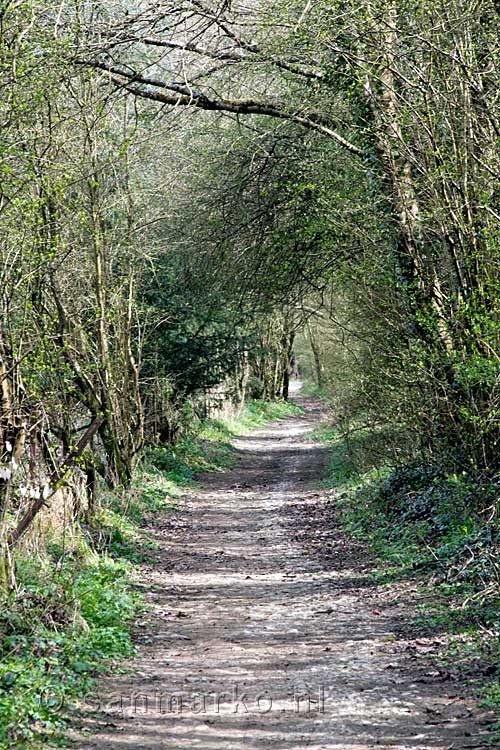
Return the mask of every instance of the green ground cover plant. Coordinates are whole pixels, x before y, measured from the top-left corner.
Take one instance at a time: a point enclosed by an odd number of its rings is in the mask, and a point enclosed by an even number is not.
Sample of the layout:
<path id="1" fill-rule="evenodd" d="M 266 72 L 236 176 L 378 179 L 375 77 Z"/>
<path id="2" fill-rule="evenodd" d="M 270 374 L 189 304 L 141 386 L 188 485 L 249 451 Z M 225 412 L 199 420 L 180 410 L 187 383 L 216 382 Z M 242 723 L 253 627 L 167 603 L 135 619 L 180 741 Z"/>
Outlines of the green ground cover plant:
<path id="1" fill-rule="evenodd" d="M 350 534 L 370 544 L 377 561 L 373 575 L 381 585 L 408 578 L 417 580 L 427 595 L 413 626 L 425 634 L 446 634 L 446 647 L 439 657 L 441 663 L 463 671 L 474 684 L 484 704 L 499 716 L 498 731 L 490 740 L 495 744 L 500 738 L 500 525 L 494 510 L 500 486 L 492 480 L 482 482 L 466 473 L 449 473 L 443 467 L 415 462 L 395 467 L 383 454 L 384 430 L 358 430 L 354 443 L 338 428 L 326 424 L 316 431 L 315 437 L 331 446 L 330 463 L 322 485 L 335 489 L 334 499 L 342 525 Z M 378 442 L 380 451 L 373 451 Z"/>
<path id="2" fill-rule="evenodd" d="M 211 419 L 199 423 L 197 430 L 173 447 L 157 447 L 146 452 L 129 488 L 112 492 L 101 487 L 98 507 L 90 522 L 79 525 L 56 536 L 37 555 L 19 556 L 16 567 L 16 587 L 0 602 L 0 750 L 41 748 L 64 743 L 64 731 L 73 706 L 89 691 L 97 675 L 112 661 L 117 665 L 134 654 L 131 626 L 144 605 L 134 586 L 134 572 L 138 563 L 146 558 L 153 545 L 145 523 L 161 513 L 174 511 L 182 500 L 182 495 L 200 472 L 225 470 L 237 460 L 230 439 L 273 419 L 300 412 L 300 408 L 288 403 L 251 402 L 239 415 L 226 419 Z"/>

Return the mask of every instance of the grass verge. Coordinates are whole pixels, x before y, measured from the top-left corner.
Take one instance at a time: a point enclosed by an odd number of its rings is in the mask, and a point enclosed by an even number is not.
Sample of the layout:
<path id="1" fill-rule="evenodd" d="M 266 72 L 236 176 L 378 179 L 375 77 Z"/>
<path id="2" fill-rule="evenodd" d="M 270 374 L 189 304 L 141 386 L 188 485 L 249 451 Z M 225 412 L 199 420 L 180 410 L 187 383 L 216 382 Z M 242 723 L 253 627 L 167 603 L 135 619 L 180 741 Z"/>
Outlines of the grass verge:
<path id="1" fill-rule="evenodd" d="M 40 553 L 16 560 L 16 589 L 0 600 L 0 750 L 36 750 L 64 744 L 64 731 L 72 705 L 90 691 L 97 675 L 113 661 L 117 665 L 135 653 L 130 629 L 143 604 L 133 587 L 136 565 L 147 556 L 153 545 L 146 528 L 147 519 L 177 507 L 187 486 L 192 485 L 199 472 L 223 470 L 232 466 L 236 459 L 231 439 L 269 421 L 301 411 L 290 403 L 268 403 L 259 401 L 250 403 L 240 415 L 228 420 L 207 420 L 199 426 L 197 433 L 186 437 L 173 448 L 157 447 L 147 451 L 130 487 L 126 491 L 112 493 L 102 488 L 98 507 L 91 521 L 65 530 L 52 539 Z"/>
<path id="2" fill-rule="evenodd" d="M 483 703 L 499 717 L 488 742 L 497 747 L 500 739 L 500 527 L 496 511 L 500 486 L 492 481 L 481 483 L 466 474 L 449 474 L 440 467 L 412 463 L 393 468 L 384 450 L 389 438 L 383 430 L 361 429 L 348 439 L 339 429 L 323 425 L 314 436 L 331 447 L 331 461 L 323 485 L 335 490 L 335 501 L 342 524 L 351 535 L 369 544 L 379 562 L 373 575 L 381 585 L 410 577 L 419 581 L 426 594 L 426 602 L 412 626 L 429 637 L 438 636 L 445 645 L 438 659 L 473 684 Z"/>

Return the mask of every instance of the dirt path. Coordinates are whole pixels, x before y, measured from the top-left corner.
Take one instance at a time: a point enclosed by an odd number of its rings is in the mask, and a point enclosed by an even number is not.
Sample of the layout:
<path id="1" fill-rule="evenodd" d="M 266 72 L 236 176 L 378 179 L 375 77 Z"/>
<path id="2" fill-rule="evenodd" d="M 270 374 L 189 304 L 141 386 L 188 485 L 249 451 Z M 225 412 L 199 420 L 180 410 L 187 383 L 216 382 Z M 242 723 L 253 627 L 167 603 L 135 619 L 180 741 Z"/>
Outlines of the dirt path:
<path id="1" fill-rule="evenodd" d="M 371 584 L 367 556 L 338 533 L 313 482 L 319 478 L 326 459 L 325 451 L 307 436 L 320 417 L 320 404 L 302 398 L 306 416 L 286 418 L 235 442 L 241 456 L 237 470 L 204 477 L 204 489 L 193 494 L 180 512 L 159 521 L 153 534 L 160 545 L 154 563 L 143 568 L 143 585 L 153 608 L 138 630 L 139 653 L 128 674 L 111 675 L 100 683 L 100 711 L 86 723 L 96 734 L 77 743 L 80 748 L 160 750 L 236 750 L 252 748 L 271 750 L 364 750 L 386 746 L 396 749 L 443 750 L 478 747 L 480 730 L 465 699 L 457 695 L 457 687 L 409 668 L 408 644 L 397 633 L 408 612 L 397 600 L 401 591 Z"/>

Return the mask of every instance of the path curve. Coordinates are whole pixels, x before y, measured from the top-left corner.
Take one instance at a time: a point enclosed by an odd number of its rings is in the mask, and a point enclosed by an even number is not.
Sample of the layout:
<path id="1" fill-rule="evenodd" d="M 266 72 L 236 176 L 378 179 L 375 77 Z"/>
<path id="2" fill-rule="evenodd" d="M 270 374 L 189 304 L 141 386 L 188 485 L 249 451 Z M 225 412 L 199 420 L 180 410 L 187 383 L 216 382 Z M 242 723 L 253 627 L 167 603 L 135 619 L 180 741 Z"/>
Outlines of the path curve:
<path id="1" fill-rule="evenodd" d="M 178 513 L 159 519 L 152 533 L 159 545 L 154 563 L 142 567 L 143 585 L 152 607 L 136 635 L 140 647 L 129 674 L 110 675 L 99 684 L 99 693 L 88 706 L 86 726 L 96 733 L 77 742 L 83 750 L 161 750 L 302 750 L 370 750 L 384 746 L 399 750 L 454 750 L 478 746 L 470 704 L 447 685 L 411 670 L 397 624 L 406 618 L 396 591 L 378 589 L 369 578 L 370 563 L 365 553 L 336 530 L 330 507 L 315 487 L 327 460 L 326 449 L 311 441 L 310 433 L 321 417 L 321 405 L 315 400 L 298 397 L 306 414 L 283 419 L 234 442 L 240 458 L 236 469 L 203 477 L 203 490 L 194 492 Z"/>

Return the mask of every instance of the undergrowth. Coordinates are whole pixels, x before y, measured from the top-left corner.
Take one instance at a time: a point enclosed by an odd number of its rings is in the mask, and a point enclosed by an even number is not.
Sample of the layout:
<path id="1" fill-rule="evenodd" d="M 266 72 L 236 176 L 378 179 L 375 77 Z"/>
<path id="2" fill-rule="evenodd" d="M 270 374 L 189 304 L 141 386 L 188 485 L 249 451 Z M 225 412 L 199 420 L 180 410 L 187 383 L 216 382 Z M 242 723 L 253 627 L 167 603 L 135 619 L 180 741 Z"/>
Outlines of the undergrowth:
<path id="1" fill-rule="evenodd" d="M 3 601 L 0 610 L 0 748 L 36 748 L 58 738 L 58 732 L 62 729 L 70 703 L 89 690 L 93 676 L 106 660 L 129 657 L 133 651 L 129 628 L 140 602 L 129 586 L 129 566 L 104 555 L 98 556 L 83 543 L 68 554 L 56 544 L 39 560 L 19 559 L 17 571 L 17 590 Z"/>
<path id="2" fill-rule="evenodd" d="M 379 561 L 373 576 L 382 584 L 408 577 L 416 578 L 431 596 L 421 608 L 415 625 L 419 631 L 431 635 L 446 634 L 448 645 L 440 659 L 461 670 L 469 680 L 474 680 L 485 704 L 500 716 L 500 524 L 495 511 L 500 490 L 500 484 L 491 480 L 482 482 L 464 473 L 450 473 L 439 466 L 425 465 L 409 460 L 396 467 L 389 461 L 386 449 L 390 437 L 381 429 L 361 429 L 348 439 L 338 428 L 323 426 L 316 432 L 316 438 L 331 445 L 331 461 L 323 484 L 335 490 L 335 501 L 342 525 L 354 536 L 368 543 Z M 500 722 L 491 739 L 493 743 L 500 741 Z"/>
<path id="3" fill-rule="evenodd" d="M 146 523 L 160 513 L 176 509 L 187 486 L 193 483 L 200 472 L 222 470 L 232 466 L 237 458 L 230 439 L 270 420 L 299 412 L 298 407 L 288 403 L 251 402 L 239 416 L 228 420 L 207 420 L 174 447 L 157 447 L 147 451 L 135 474 L 132 486 L 126 490 L 114 492 L 101 488 L 98 507 L 91 520 L 56 535 L 38 555 L 19 557 L 16 562 L 16 588 L 0 601 L 0 750 L 32 750 L 64 744 L 64 730 L 74 704 L 90 690 L 97 675 L 114 660 L 116 664 L 134 654 L 131 626 L 143 604 L 133 585 L 136 564 L 147 557 L 153 546 Z"/>

